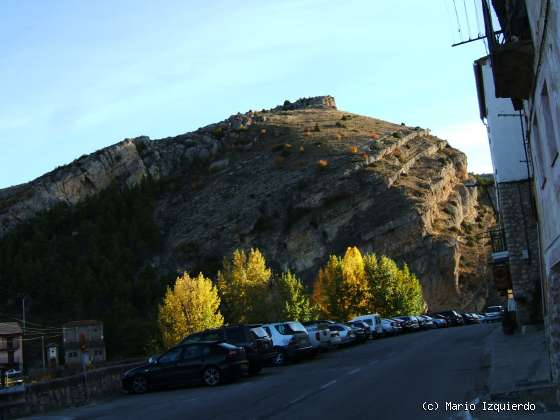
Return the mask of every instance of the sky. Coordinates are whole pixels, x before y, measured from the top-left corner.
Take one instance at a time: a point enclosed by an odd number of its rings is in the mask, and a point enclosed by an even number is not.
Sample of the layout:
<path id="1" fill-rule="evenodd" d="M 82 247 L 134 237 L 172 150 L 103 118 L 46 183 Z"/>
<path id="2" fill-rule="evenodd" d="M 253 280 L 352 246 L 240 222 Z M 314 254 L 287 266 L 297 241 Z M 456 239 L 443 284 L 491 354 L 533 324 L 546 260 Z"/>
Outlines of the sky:
<path id="1" fill-rule="evenodd" d="M 395 122 L 424 127 L 467 154 L 470 172 L 492 172 L 485 127 L 479 119 L 472 62 L 486 53 L 481 41 L 454 48 L 450 45 L 461 38 L 449 8 L 450 0 L 346 0 L 342 3 L 329 0 L 167 0 L 163 2 L 152 0 L 1 0 L 0 9 L 0 188 L 26 182 L 78 157 L 132 136 L 146 135 L 154 139 L 180 134 L 252 109 L 271 108 L 285 101 L 309 96 L 334 95 L 339 109 Z"/>

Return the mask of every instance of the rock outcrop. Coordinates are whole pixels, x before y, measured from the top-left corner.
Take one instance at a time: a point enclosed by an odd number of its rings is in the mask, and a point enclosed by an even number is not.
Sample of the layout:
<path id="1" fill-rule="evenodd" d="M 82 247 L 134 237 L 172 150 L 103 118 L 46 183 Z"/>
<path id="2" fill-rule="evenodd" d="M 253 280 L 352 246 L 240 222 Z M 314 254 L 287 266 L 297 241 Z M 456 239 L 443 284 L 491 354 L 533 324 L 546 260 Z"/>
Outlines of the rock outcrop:
<path id="1" fill-rule="evenodd" d="M 387 255 L 409 265 L 421 280 L 430 309 L 455 308 L 481 309 L 489 290 L 486 262 L 489 249 L 481 234 L 493 221 L 491 210 L 479 197 L 468 175 L 465 155 L 423 129 L 394 124 L 337 110 L 333 97 L 304 98 L 269 110 L 234 115 L 225 120 L 179 136 L 157 140 L 142 137 L 126 140 L 76 160 L 27 184 L 0 190 L 0 238 L 20 223 L 60 203 L 74 204 L 114 183 L 129 186 L 137 185 L 145 178 L 172 180 L 173 188 L 161 195 L 154 216 L 164 237 L 164 250 L 152 262 L 162 270 L 215 273 L 223 257 L 238 247 L 259 247 L 275 269 L 291 269 L 309 283 L 331 253 L 343 253 L 347 246 L 356 245 L 363 250 Z"/>

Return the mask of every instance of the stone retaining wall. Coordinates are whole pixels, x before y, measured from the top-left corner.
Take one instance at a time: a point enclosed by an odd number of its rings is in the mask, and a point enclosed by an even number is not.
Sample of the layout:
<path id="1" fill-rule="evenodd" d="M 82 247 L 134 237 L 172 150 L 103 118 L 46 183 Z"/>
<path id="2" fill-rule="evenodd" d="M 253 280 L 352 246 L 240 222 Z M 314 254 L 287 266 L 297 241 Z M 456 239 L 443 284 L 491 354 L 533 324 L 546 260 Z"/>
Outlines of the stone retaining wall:
<path id="1" fill-rule="evenodd" d="M 109 398 L 118 395 L 122 392 L 121 387 L 121 373 L 126 370 L 139 365 L 140 363 L 127 364 L 109 367 L 87 372 L 87 375 L 81 374 L 63 378 L 25 385 L 25 403 L 7 409 L 5 413 L 6 418 L 14 418 L 36 414 L 42 414 L 53 410 L 76 406 L 84 405 L 92 401 Z"/>

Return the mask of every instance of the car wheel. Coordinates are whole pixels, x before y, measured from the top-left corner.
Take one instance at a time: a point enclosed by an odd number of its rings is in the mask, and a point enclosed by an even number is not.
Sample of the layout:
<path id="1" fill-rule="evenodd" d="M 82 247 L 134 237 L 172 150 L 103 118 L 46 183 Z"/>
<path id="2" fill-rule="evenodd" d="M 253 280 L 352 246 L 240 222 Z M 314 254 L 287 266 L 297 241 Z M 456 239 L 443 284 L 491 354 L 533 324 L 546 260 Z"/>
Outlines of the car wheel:
<path id="1" fill-rule="evenodd" d="M 286 362 L 286 357 L 284 351 L 280 349 L 279 348 L 274 358 L 273 359 L 273 364 L 276 366 L 281 366 L 285 364 Z"/>
<path id="2" fill-rule="evenodd" d="M 144 376 L 138 375 L 133 379 L 132 384 L 132 391 L 136 394 L 142 394 L 148 391 L 148 385 L 147 380 Z"/>
<path id="3" fill-rule="evenodd" d="M 206 368 L 203 373 L 203 380 L 206 385 L 210 386 L 214 386 L 218 385 L 221 381 L 221 375 L 220 371 L 217 367 L 213 366 L 209 366 L 211 367 Z"/>

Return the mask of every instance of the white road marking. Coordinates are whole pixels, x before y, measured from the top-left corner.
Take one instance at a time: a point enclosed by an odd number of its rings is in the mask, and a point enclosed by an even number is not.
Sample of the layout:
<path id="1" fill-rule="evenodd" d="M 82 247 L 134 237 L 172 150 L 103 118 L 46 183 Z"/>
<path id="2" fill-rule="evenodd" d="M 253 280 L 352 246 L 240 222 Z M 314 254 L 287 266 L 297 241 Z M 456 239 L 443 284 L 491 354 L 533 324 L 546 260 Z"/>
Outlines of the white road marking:
<path id="1" fill-rule="evenodd" d="M 348 372 L 349 375 L 353 375 L 360 371 L 362 369 L 360 368 L 355 368 L 357 369 L 353 369 L 353 370 Z"/>
<path id="2" fill-rule="evenodd" d="M 333 385 L 338 381 L 335 380 L 333 380 L 325 384 L 320 387 L 321 390 L 327 389 L 329 387 Z"/>

